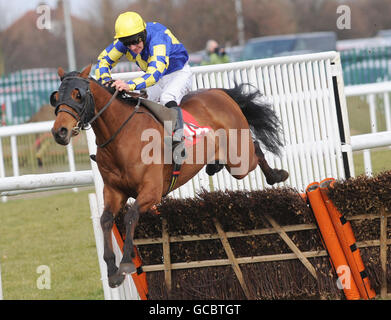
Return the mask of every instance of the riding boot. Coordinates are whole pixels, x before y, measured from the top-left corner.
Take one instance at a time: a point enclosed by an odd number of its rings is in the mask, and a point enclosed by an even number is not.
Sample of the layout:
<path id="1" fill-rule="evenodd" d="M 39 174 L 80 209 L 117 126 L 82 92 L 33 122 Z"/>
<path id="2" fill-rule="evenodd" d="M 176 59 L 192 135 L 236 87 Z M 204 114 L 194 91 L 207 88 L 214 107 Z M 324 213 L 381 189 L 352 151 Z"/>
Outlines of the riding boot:
<path id="1" fill-rule="evenodd" d="M 173 130 L 173 142 L 179 142 L 182 140 L 183 132 L 183 124 L 182 113 L 179 109 L 180 107 L 178 106 L 176 101 L 173 100 L 166 103 L 165 106 L 169 108 L 175 108 L 177 111 L 178 115 L 177 120 L 175 124 L 175 126 Z"/>
<path id="2" fill-rule="evenodd" d="M 172 148 L 174 156 L 174 161 L 175 163 L 184 162 L 179 160 L 180 156 L 183 160 L 185 156 L 184 136 L 183 129 L 183 118 L 181 110 L 176 101 L 173 100 L 166 103 L 165 106 L 169 108 L 173 108 L 176 109 L 178 116 L 173 130 L 172 143 Z"/>

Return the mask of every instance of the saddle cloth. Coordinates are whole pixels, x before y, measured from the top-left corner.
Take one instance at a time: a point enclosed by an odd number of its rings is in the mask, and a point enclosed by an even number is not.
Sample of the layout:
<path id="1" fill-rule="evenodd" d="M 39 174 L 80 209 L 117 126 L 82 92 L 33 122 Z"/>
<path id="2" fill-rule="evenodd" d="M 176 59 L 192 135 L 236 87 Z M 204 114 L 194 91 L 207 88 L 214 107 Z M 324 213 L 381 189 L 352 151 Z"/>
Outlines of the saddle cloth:
<path id="1" fill-rule="evenodd" d="M 199 140 L 199 139 L 212 129 L 209 127 L 204 127 L 200 126 L 196 119 L 188 112 L 181 108 L 184 125 L 183 124 L 183 129 L 186 147 L 196 144 Z M 178 114 L 176 110 L 172 108 L 168 108 L 156 102 L 143 98 L 139 98 L 141 101 L 141 105 L 149 109 L 153 114 L 162 124 L 166 121 L 172 121 L 173 124 L 175 124 L 177 120 Z"/>
<path id="2" fill-rule="evenodd" d="M 183 130 L 184 128 L 185 146 L 187 147 L 193 145 L 194 145 L 206 134 L 211 130 L 211 127 L 204 127 L 200 126 L 196 119 L 188 112 L 186 110 L 182 109 L 184 125 Z"/>

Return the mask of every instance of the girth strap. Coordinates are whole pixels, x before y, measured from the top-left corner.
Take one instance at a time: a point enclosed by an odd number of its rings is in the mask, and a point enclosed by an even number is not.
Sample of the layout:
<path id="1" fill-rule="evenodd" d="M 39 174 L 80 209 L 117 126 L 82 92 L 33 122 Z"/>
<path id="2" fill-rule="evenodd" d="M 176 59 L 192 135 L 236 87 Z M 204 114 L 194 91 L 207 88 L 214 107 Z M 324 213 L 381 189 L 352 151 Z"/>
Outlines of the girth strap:
<path id="1" fill-rule="evenodd" d="M 186 157 L 186 152 L 184 140 L 183 129 L 183 120 L 182 109 L 179 107 L 174 107 L 177 112 L 177 118 L 172 138 L 173 144 L 172 148 L 173 150 L 173 169 L 170 183 L 169 187 L 167 191 L 164 195 L 165 196 L 173 190 L 176 184 L 178 178 L 180 174 L 181 167 L 183 163 L 183 161 Z M 174 137 L 175 133 L 176 135 L 175 140 Z M 182 132 L 176 132 L 180 130 Z"/>

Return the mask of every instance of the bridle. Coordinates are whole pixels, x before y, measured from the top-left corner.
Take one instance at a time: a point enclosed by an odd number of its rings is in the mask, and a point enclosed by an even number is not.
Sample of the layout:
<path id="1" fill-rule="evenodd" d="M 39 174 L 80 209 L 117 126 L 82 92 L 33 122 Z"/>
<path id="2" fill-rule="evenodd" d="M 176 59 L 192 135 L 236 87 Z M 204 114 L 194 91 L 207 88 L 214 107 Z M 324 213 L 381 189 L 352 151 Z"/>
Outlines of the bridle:
<path id="1" fill-rule="evenodd" d="M 89 85 L 89 80 L 78 76 L 72 72 L 67 74 L 61 79 L 62 81 L 58 91 L 53 92 L 50 97 L 50 102 L 53 107 L 55 107 L 55 115 L 57 116 L 59 112 L 65 112 L 72 116 L 78 123 L 74 129 L 77 134 L 81 129 L 85 129 L 88 125 L 89 120 L 94 116 L 94 102 Z M 72 93 L 75 89 L 79 92 L 80 98 L 80 103 L 72 98 Z M 71 110 L 65 108 L 61 108 L 62 104 L 68 106 Z M 58 92 L 58 101 L 55 97 Z"/>
<path id="2" fill-rule="evenodd" d="M 90 80 L 79 76 L 74 72 L 66 74 L 62 79 L 62 82 L 58 90 L 53 92 L 50 97 L 50 103 L 55 109 L 55 113 L 56 117 L 59 112 L 65 112 L 72 116 L 76 120 L 77 124 L 72 130 L 72 134 L 75 135 L 79 134 L 81 130 L 89 129 L 92 123 L 101 116 L 104 111 L 108 108 L 118 95 L 119 90 L 117 89 L 105 106 L 101 108 L 97 114 L 95 114 L 95 104 L 93 96 L 90 89 Z M 126 124 L 138 111 L 140 104 L 140 100 L 139 98 L 137 104 L 131 114 L 110 138 L 102 144 L 98 145 L 98 147 L 103 148 L 112 142 Z M 79 91 L 80 97 L 80 102 L 76 101 L 72 98 L 72 93 L 75 89 Z M 71 108 L 71 110 L 65 108 L 61 108 L 62 104 Z M 57 101 L 56 96 L 58 91 L 59 99 Z"/>

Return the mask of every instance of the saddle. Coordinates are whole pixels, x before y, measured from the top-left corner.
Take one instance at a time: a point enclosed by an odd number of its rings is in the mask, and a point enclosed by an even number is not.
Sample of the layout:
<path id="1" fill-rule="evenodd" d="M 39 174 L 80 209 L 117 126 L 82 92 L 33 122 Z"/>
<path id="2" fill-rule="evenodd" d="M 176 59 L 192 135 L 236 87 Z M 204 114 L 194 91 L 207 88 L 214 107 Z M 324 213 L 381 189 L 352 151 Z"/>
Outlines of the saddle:
<path id="1" fill-rule="evenodd" d="M 165 122 L 171 122 L 171 130 L 170 135 L 171 138 L 165 139 L 165 141 L 168 145 L 172 139 L 173 141 L 173 148 L 177 146 L 179 143 L 183 142 L 184 135 L 183 134 L 183 118 L 182 109 L 179 107 L 175 107 L 169 108 L 163 105 L 153 101 L 143 98 L 139 97 L 140 104 L 145 107 L 164 125 Z"/>
<path id="2" fill-rule="evenodd" d="M 171 122 L 171 131 L 169 137 L 164 137 L 165 144 L 172 147 L 173 163 L 173 167 L 171 180 L 169 188 L 164 195 L 165 196 L 172 191 L 174 187 L 179 176 L 181 167 L 186 157 L 186 151 L 184 142 L 183 125 L 183 118 L 182 109 L 178 107 L 169 108 L 153 101 L 143 98 L 139 97 L 140 104 L 145 107 L 163 124 L 168 121 Z"/>
<path id="3" fill-rule="evenodd" d="M 145 98 L 139 97 L 140 102 L 142 106 L 146 107 L 162 124 L 166 121 L 171 121 L 174 125 L 176 122 L 178 117 L 178 113 L 177 110 L 172 109 L 151 100 L 149 100 Z"/>

